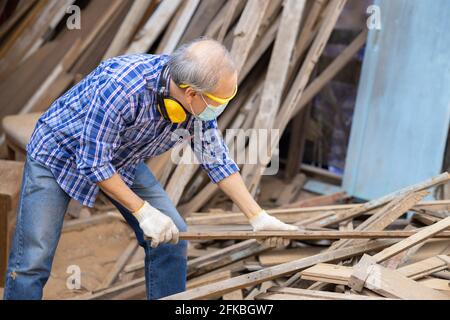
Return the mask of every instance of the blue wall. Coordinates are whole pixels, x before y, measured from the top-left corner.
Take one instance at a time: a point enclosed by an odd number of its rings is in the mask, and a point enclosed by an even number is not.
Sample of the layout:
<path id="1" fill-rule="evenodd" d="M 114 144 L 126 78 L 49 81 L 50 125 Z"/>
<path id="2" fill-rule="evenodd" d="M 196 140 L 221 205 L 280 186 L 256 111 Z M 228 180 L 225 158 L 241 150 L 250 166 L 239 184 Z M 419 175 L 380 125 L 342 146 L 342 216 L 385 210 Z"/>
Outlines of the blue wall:
<path id="1" fill-rule="evenodd" d="M 450 0 L 380 0 L 375 2 L 381 9 L 381 30 L 370 30 L 368 39 L 354 115 L 343 183 L 343 187 L 349 194 L 365 199 L 373 199 L 411 184 L 419 182 L 442 172 L 442 162 L 450 122 Z"/>

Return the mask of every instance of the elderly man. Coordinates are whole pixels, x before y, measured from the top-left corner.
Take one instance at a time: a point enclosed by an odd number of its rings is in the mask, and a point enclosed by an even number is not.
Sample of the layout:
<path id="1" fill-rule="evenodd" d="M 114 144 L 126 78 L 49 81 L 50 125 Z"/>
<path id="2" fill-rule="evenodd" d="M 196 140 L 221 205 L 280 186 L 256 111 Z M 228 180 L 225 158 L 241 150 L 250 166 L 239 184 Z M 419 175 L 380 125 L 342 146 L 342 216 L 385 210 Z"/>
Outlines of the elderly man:
<path id="1" fill-rule="evenodd" d="M 143 161 L 163 153 L 180 141 L 173 134 L 178 128 L 193 133 L 196 125 L 212 135 L 205 141 L 190 140 L 198 158 L 205 159 L 203 150 L 208 149 L 208 161 L 202 161 L 202 166 L 214 182 L 239 206 L 255 230 L 296 230 L 295 226 L 288 225 L 269 215 L 256 203 L 247 190 L 240 176 L 238 167 L 228 155 L 228 150 L 217 130 L 216 119 L 236 93 L 238 76 L 230 55 L 220 43 L 206 39 L 198 39 L 177 49 L 172 56 L 142 54 L 121 56 L 104 61 L 90 74 L 53 103 L 49 109 L 39 120 L 28 145 L 17 218 L 17 224 L 6 276 L 4 299 L 41 299 L 43 287 L 49 276 L 54 255 L 60 235 L 66 210 L 70 199 L 74 199 L 91 208 L 100 189 L 108 196 L 134 230 L 138 241 L 145 251 L 145 274 L 148 299 L 156 299 L 185 290 L 187 241 L 178 241 L 178 232 L 186 230 L 186 225 L 162 187 Z M 270 238 L 271 243 L 286 244 L 284 239 Z"/>

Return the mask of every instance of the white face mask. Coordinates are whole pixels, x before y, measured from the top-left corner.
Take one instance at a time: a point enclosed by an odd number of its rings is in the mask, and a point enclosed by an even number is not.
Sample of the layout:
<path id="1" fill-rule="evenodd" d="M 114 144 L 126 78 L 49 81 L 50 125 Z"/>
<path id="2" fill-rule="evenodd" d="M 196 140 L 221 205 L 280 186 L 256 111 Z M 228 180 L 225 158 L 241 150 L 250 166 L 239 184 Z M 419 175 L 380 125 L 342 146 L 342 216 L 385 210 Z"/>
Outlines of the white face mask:
<path id="1" fill-rule="evenodd" d="M 201 96 L 206 105 L 206 107 L 200 114 L 196 115 L 193 110 L 192 105 L 190 105 L 191 110 L 193 115 L 198 119 L 202 121 L 210 121 L 216 119 L 224 110 L 228 103 L 218 106 L 213 106 L 208 104 L 204 98 L 202 94 Z"/>

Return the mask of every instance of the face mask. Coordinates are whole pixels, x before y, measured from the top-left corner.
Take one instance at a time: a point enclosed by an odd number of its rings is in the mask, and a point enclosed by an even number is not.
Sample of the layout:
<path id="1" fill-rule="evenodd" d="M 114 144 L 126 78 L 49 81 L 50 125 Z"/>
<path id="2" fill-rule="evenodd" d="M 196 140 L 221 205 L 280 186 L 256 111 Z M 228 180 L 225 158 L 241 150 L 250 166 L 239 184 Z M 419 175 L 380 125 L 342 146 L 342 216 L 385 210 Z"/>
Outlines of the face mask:
<path id="1" fill-rule="evenodd" d="M 190 107 L 193 115 L 198 119 L 202 121 L 210 121 L 216 119 L 224 110 L 228 103 L 218 106 L 213 106 L 208 104 L 208 103 L 204 100 L 203 95 L 201 96 L 206 105 L 206 107 L 200 114 L 196 115 L 195 114 L 193 110 L 191 104 Z"/>

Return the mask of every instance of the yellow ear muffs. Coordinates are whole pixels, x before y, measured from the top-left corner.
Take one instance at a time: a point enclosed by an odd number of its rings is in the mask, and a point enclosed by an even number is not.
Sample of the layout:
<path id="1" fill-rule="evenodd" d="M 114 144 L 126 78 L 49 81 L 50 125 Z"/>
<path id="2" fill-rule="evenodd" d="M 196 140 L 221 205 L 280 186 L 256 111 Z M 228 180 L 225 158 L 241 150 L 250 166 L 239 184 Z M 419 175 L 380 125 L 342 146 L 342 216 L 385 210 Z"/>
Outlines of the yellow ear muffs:
<path id="1" fill-rule="evenodd" d="M 176 101 L 170 98 L 164 98 L 164 103 L 166 111 L 170 121 L 174 123 L 178 123 L 182 122 L 186 120 L 186 112 L 180 104 Z"/>

